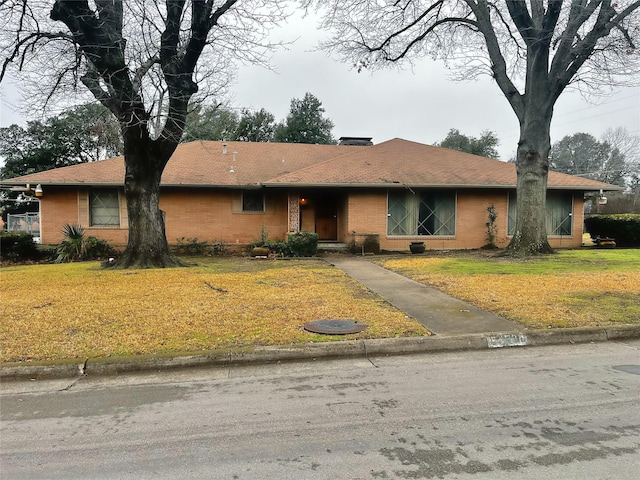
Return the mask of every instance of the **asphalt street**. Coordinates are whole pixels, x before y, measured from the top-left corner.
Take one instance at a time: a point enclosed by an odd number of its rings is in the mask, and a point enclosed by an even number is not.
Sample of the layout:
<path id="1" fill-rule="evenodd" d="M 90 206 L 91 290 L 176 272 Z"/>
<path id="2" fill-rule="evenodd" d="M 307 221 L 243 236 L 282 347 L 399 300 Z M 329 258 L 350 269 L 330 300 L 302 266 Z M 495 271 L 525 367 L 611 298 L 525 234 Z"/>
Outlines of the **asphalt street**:
<path id="1" fill-rule="evenodd" d="M 640 340 L 587 344 L 442 353 L 418 355 L 181 370 L 113 376 L 88 376 L 76 379 L 3 382 L 0 397 L 0 475 L 1 479 L 150 478 L 263 479 L 439 479 L 635 479 L 640 468 Z"/>

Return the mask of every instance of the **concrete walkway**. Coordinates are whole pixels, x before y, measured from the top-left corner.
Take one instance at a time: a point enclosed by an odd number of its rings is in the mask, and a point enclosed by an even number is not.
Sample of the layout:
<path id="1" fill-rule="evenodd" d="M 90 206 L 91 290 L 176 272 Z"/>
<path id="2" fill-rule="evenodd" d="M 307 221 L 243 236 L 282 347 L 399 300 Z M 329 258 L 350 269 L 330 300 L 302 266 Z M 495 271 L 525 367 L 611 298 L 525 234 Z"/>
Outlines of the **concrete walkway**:
<path id="1" fill-rule="evenodd" d="M 338 268 L 426 327 L 432 332 L 438 335 L 454 335 L 499 332 L 511 332 L 524 331 L 524 327 L 492 314 L 460 300 L 451 297 L 441 292 L 388 270 L 362 257 L 337 256 L 325 256 L 326 261 Z"/>

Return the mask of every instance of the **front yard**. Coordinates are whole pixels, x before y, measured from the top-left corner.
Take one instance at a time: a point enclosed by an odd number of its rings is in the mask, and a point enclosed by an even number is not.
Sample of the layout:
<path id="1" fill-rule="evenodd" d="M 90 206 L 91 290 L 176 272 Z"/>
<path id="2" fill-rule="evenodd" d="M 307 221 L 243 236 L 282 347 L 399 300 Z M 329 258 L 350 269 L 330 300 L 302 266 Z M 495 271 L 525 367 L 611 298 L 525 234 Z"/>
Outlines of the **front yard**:
<path id="1" fill-rule="evenodd" d="M 100 271 L 98 262 L 5 267 L 1 269 L 2 320 L 0 328 L 0 349 L 2 362 L 162 353 L 187 352 L 252 346 L 340 340 L 346 337 L 312 334 L 301 328 L 306 322 L 322 319 L 350 319 L 370 325 L 366 331 L 346 338 L 377 338 L 429 334 L 426 329 L 372 294 L 365 288 L 336 269 L 319 260 L 265 260 L 214 257 L 197 259 L 198 265 L 190 268 L 125 271 Z"/>
<path id="2" fill-rule="evenodd" d="M 321 260 L 263 260 L 213 257 L 197 259 L 198 265 L 190 268 L 160 270 L 102 271 L 97 262 L 50 265 L 12 266 L 1 268 L 2 321 L 0 325 L 0 349 L 2 362 L 80 358 L 144 354 L 193 353 L 214 349 L 222 350 L 263 345 L 277 345 L 350 339 L 429 335 L 426 329 L 371 293 L 364 287 Z M 424 255 L 380 256 L 370 258 L 388 268 L 531 328 L 553 328 L 640 323 L 640 250 L 597 250 L 562 251 L 555 255 L 523 260 L 496 258 L 484 252 L 429 252 Z M 368 324 L 369 328 L 357 335 L 331 336 L 308 333 L 301 327 L 307 322 L 321 319 L 348 319 Z"/>
<path id="3" fill-rule="evenodd" d="M 433 253 L 425 256 L 379 259 L 381 265 L 425 284 L 433 286 L 453 296 L 531 328 L 555 328 L 640 323 L 640 250 L 634 249 L 602 250 L 585 249 L 560 251 L 556 254 L 523 260 L 495 257 L 479 252 Z"/>

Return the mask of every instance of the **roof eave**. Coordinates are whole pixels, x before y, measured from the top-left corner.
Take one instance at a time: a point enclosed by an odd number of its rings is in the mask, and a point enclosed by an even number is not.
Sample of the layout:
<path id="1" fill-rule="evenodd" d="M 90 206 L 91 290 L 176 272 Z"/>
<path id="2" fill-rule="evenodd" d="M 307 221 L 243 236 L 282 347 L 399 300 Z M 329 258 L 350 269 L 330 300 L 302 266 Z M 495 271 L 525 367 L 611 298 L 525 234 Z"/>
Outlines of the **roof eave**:
<path id="1" fill-rule="evenodd" d="M 435 188 L 458 189 L 512 189 L 517 187 L 513 184 L 406 184 L 397 182 L 377 183 L 330 182 L 326 183 L 284 182 L 263 182 L 265 183 L 235 184 L 168 184 L 162 183 L 160 188 L 201 188 L 244 189 L 265 187 L 270 188 L 293 188 L 297 189 L 304 188 Z M 0 186 L 17 186 L 38 183 L 43 186 L 54 187 L 112 187 L 123 188 L 125 183 L 117 182 L 84 182 L 72 181 L 66 182 L 46 181 L 34 182 L 9 180 L 0 180 Z M 548 185 L 547 190 L 600 191 L 624 191 L 625 187 L 610 185 Z"/>
<path id="2" fill-rule="evenodd" d="M 580 185 L 576 186 L 572 185 L 557 185 L 555 186 L 547 186 L 547 190 L 567 190 L 586 191 L 590 192 L 595 191 L 599 192 L 600 190 L 605 191 L 624 191 L 626 187 L 622 187 L 610 185 L 604 186 L 606 187 Z"/>
<path id="3" fill-rule="evenodd" d="M 99 182 L 59 181 L 37 181 L 33 180 L 29 181 L 1 180 L 0 185 L 12 186 L 16 186 L 29 184 L 34 185 L 39 184 L 43 186 L 80 186 L 90 187 L 91 186 L 96 186 L 103 187 L 101 186 L 116 187 L 125 187 L 123 182 Z"/>
<path id="4" fill-rule="evenodd" d="M 357 187 L 362 188 L 438 188 L 461 189 L 512 189 L 517 188 L 515 184 L 424 184 L 388 183 L 309 183 L 287 182 L 265 182 L 263 185 L 270 188 L 351 188 Z M 597 186 L 577 185 L 556 185 L 546 187 L 551 190 L 599 191 L 601 189 Z M 625 190 L 621 187 L 612 187 L 603 189 L 608 191 L 619 190 Z"/>

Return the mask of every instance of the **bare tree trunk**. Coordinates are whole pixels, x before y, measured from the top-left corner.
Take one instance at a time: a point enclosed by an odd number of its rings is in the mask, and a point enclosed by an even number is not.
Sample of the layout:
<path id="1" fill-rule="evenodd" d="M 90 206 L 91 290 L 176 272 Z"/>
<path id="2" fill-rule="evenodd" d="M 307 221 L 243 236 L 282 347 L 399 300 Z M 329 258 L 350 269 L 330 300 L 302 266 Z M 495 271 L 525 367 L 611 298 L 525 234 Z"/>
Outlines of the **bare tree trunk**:
<path id="1" fill-rule="evenodd" d="M 183 266 L 187 266 L 171 252 L 166 238 L 164 212 L 159 209 L 160 183 L 163 168 L 157 168 L 157 159 L 150 159 L 151 152 L 160 154 L 152 148 L 142 148 L 138 151 L 125 153 L 126 174 L 125 189 L 129 226 L 129 235 L 126 249 L 118 259 L 107 267 L 114 268 L 161 268 Z"/>
<path id="2" fill-rule="evenodd" d="M 513 237 L 507 248 L 507 253 L 516 256 L 525 256 L 538 254 L 553 253 L 553 248 L 548 244 L 545 221 L 546 217 L 546 196 L 549 165 L 548 157 L 551 146 L 550 141 L 551 111 L 543 115 L 526 115 L 525 121 L 521 126 L 521 131 L 517 154 L 517 194 L 516 227 Z M 527 112 L 536 112 L 533 108 Z"/>

